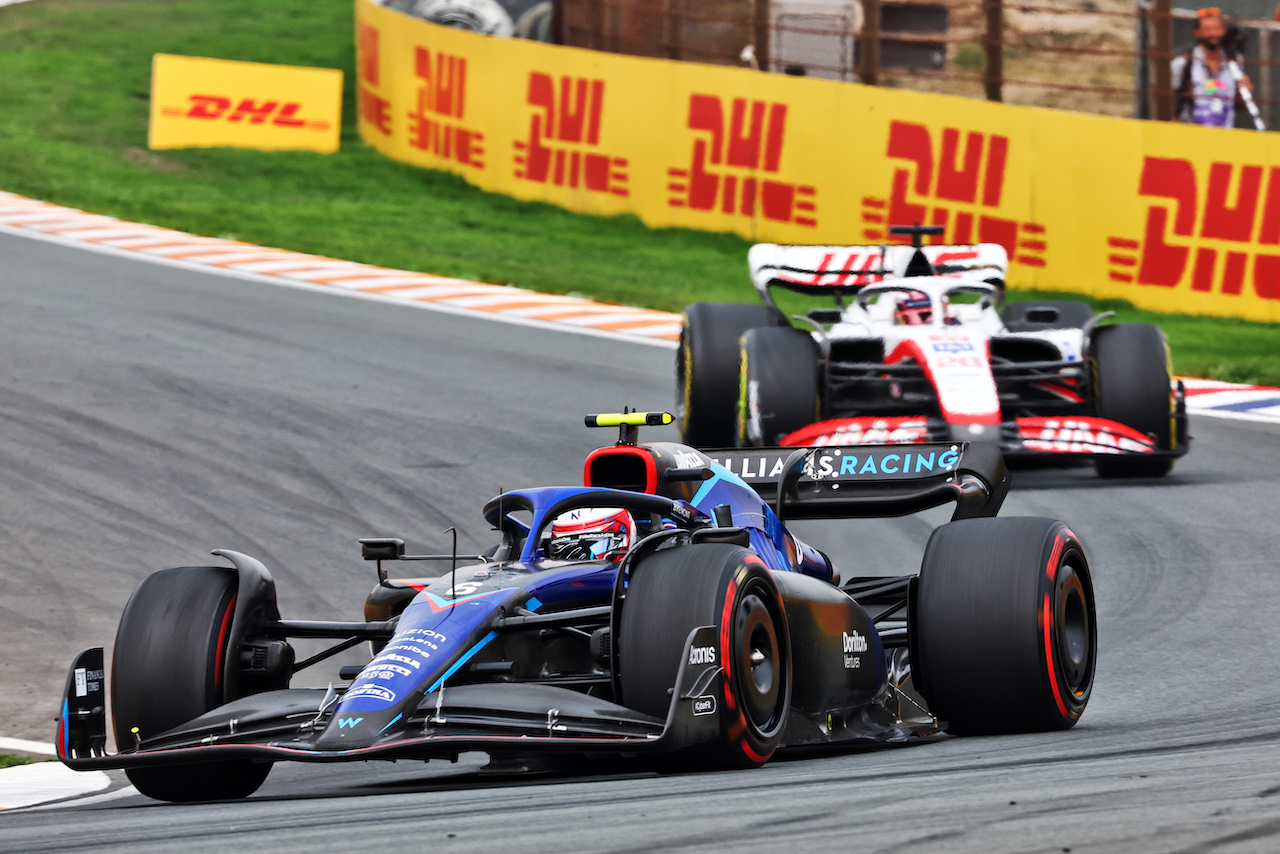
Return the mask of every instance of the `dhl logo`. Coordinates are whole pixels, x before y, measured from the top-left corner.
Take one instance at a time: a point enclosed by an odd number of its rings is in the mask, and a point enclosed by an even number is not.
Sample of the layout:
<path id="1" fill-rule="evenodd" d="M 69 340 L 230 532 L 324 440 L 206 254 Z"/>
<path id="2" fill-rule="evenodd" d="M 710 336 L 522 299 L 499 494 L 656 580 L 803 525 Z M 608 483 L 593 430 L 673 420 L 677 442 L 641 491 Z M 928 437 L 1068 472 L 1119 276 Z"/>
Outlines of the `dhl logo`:
<path id="1" fill-rule="evenodd" d="M 484 169 L 483 133 L 463 127 L 460 122 L 465 118 L 467 59 L 418 46 L 415 50 L 415 75 L 419 82 L 415 107 L 409 113 L 409 144 L 417 149 L 479 169 Z"/>
<path id="2" fill-rule="evenodd" d="M 269 150 L 311 150 L 329 153 L 339 149 L 340 137 L 342 72 L 334 69 L 307 68 L 163 54 L 153 56 L 151 103 L 152 111 L 147 144 L 153 149 L 226 146 Z"/>
<path id="3" fill-rule="evenodd" d="M 332 125 L 327 121 L 313 121 L 297 116 L 303 105 L 298 102 L 284 102 L 273 100 L 258 101 L 250 98 L 235 99 L 219 95 L 191 94 L 187 107 L 165 107 L 160 111 L 164 117 L 219 121 L 257 125 L 269 124 L 280 127 L 327 131 Z"/>
<path id="4" fill-rule="evenodd" d="M 1261 299 L 1280 299 L 1280 167 L 1212 162 L 1205 177 L 1189 160 L 1147 156 L 1144 161 L 1139 187 L 1140 196 L 1160 200 L 1149 205 L 1142 241 L 1113 235 L 1107 239 L 1110 278 L 1117 282 L 1168 287 L 1176 287 L 1185 281 L 1189 270 L 1191 291 L 1240 296 L 1247 281 Z"/>
<path id="5" fill-rule="evenodd" d="M 926 223 L 943 226 L 947 232 L 936 242 L 955 243 L 987 242 L 1003 245 L 1011 258 L 1026 266 L 1045 267 L 1045 227 L 996 215 L 1003 197 L 1009 149 L 1009 137 L 944 127 L 939 142 L 925 125 L 900 121 L 892 121 L 886 151 L 888 157 L 905 163 L 894 171 L 889 199 L 869 197 L 863 199 L 864 238 L 875 241 L 887 239 L 887 224 Z"/>
<path id="6" fill-rule="evenodd" d="M 669 206 L 704 211 L 718 210 L 724 214 L 754 217 L 758 213 L 766 219 L 816 228 L 816 187 L 757 176 L 758 172 L 777 173 L 780 169 L 786 131 L 787 105 L 743 98 L 722 98 L 714 95 L 694 94 L 690 97 L 687 128 L 696 133 L 689 168 L 669 168 Z"/>
<path id="7" fill-rule="evenodd" d="M 515 177 L 533 182 L 573 188 L 583 187 L 590 191 L 628 196 L 627 159 L 585 149 L 597 148 L 600 143 L 600 131 L 604 105 L 605 80 L 563 76 L 557 81 L 547 73 L 531 72 L 525 103 L 532 108 L 528 139 L 514 141 Z"/>

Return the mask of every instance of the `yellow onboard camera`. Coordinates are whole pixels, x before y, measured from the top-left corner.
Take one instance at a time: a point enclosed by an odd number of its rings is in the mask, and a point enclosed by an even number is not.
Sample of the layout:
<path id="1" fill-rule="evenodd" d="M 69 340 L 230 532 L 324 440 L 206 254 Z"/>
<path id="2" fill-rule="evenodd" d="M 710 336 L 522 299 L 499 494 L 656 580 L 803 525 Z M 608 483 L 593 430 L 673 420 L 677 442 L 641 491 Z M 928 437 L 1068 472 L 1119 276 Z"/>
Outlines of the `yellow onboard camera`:
<path id="1" fill-rule="evenodd" d="M 618 444 L 635 445 L 638 439 L 638 426 L 661 426 L 673 423 L 675 416 L 666 412 L 625 411 L 621 413 L 608 413 L 588 415 L 584 419 L 587 427 L 620 427 Z"/>

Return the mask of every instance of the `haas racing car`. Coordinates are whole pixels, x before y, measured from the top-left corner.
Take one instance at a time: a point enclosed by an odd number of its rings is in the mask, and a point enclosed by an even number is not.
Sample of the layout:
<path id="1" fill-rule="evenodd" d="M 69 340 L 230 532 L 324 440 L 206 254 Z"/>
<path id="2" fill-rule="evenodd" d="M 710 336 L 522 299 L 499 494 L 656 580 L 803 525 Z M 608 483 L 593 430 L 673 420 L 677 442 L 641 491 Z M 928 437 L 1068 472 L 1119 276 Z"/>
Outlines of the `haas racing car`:
<path id="1" fill-rule="evenodd" d="M 914 238 L 911 246 L 754 246 L 749 252 L 749 268 L 764 305 L 700 303 L 687 308 L 677 364 L 677 412 L 683 440 L 695 446 L 796 446 L 983 441 L 998 443 L 1007 456 L 1078 455 L 1106 476 L 1160 476 L 1189 448 L 1183 388 L 1171 381 L 1167 343 L 1159 327 L 1146 324 L 1102 324 L 1111 314 L 1096 315 L 1082 302 L 1044 301 L 1003 305 L 1006 252 L 999 244 L 922 246 L 922 236 L 942 234 L 940 226 L 891 228 L 891 232 Z M 792 326 L 770 295 L 775 286 L 812 296 L 835 297 L 836 308 L 815 309 Z"/>
<path id="2" fill-rule="evenodd" d="M 585 486 L 536 488 L 504 493 L 485 504 L 484 517 L 501 539 L 486 555 L 406 555 L 402 539 L 363 539 L 363 558 L 378 561 L 379 581 L 365 603 L 364 622 L 285 619 L 268 568 L 247 554 L 217 551 L 231 566 L 188 566 L 160 571 L 143 580 L 123 610 L 108 674 L 102 648 L 84 649 L 71 665 L 57 726 L 57 755 L 73 769 L 123 768 L 139 792 L 171 802 L 247 796 L 260 786 L 274 762 L 449 758 L 476 749 L 509 766 L 550 755 L 667 754 L 704 766 L 759 766 L 783 747 L 903 741 L 945 732 L 971 734 L 1059 730 L 1073 726 L 1090 698 L 1096 655 L 1094 600 L 1085 550 L 1066 524 L 1047 518 L 995 518 L 1009 485 L 1003 459 L 995 445 L 958 443 L 705 453 L 675 442 L 636 443 L 639 425 L 672 422 L 665 412 L 588 417 L 588 424 L 621 427 L 621 440 L 586 457 Z M 844 579 L 824 554 L 791 534 L 783 520 L 899 515 L 954 502 L 954 520 L 933 531 L 917 575 Z M 344 668 L 342 686 L 298 687 L 299 670 L 367 640 L 373 651 L 367 665 Z M 290 640 L 332 638 L 332 649 L 297 662 Z M 410 561 L 436 569 L 398 580 L 384 570 Z M 116 753 L 106 753 L 108 685 Z"/>

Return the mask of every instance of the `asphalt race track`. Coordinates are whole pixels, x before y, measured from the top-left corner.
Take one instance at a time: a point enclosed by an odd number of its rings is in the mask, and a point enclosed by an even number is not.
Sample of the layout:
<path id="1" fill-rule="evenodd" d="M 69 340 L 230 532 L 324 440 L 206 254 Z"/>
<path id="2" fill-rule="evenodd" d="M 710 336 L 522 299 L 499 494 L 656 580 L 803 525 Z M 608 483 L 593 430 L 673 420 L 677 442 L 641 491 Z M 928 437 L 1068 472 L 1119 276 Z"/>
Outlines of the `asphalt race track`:
<path id="1" fill-rule="evenodd" d="M 108 643 L 133 585 L 155 568 L 205 562 L 212 547 L 256 554 L 275 572 L 286 617 L 356 619 L 375 576 L 355 544 L 362 535 L 402 535 L 413 548 L 444 548 L 444 528 L 458 525 L 462 552 L 491 544 L 477 508 L 504 487 L 580 482 L 583 455 L 613 435 L 582 427 L 582 414 L 623 407 L 666 408 L 672 396 L 672 351 L 222 278 L 0 235 L 0 736 L 48 740 L 69 658 L 81 647 Z M 1164 481 L 1111 484 L 1074 468 L 1018 471 L 1005 513 L 1058 516 L 1071 524 L 1090 549 L 1099 606 L 1100 663 L 1093 701 L 1078 727 L 1066 733 L 933 742 L 894 749 L 787 759 L 754 771 L 658 776 L 642 766 L 602 761 L 554 775 L 520 778 L 482 775 L 483 756 L 467 755 L 457 764 L 278 765 L 260 792 L 247 802 L 172 807 L 129 793 L 120 774 L 107 795 L 0 815 L 0 851 L 303 851 L 402 850 L 558 852 L 565 851 L 1274 851 L 1280 849 L 1280 603 L 1272 521 L 1280 505 L 1278 426 L 1195 417 L 1193 452 Z M 894 573 L 915 567 L 936 511 L 924 518 L 853 524 L 812 523 L 802 530 L 852 574 Z"/>

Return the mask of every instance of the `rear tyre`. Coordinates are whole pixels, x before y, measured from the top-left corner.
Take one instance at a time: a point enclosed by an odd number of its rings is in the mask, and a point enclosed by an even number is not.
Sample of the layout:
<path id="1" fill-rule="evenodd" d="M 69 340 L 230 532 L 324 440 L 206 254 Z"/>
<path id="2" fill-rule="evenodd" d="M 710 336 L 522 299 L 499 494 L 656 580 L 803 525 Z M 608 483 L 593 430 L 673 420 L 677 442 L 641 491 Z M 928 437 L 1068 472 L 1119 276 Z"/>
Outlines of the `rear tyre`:
<path id="1" fill-rule="evenodd" d="M 770 573 L 751 550 L 728 544 L 695 544 L 658 551 L 642 559 L 633 569 L 620 617 L 618 644 L 619 681 L 624 705 L 645 713 L 666 718 L 689 632 L 702 626 L 715 625 L 719 642 L 717 657 L 723 669 L 724 700 L 720 705 L 721 738 L 708 748 L 712 764 L 745 767 L 761 765 L 771 757 L 781 739 L 791 696 L 791 664 L 789 639 L 783 603 Z"/>
<path id="2" fill-rule="evenodd" d="M 699 447 L 723 447 L 731 444 L 734 436 L 735 407 L 738 391 L 740 339 L 747 330 L 776 324 L 776 315 L 768 307 L 760 305 L 719 303 L 696 303 L 686 309 L 677 358 L 677 418 L 683 443 Z"/>
<path id="3" fill-rule="evenodd" d="M 987 734 L 1061 730 L 1075 725 L 1089 700 L 1096 664 L 1096 618 L 1089 566 L 1081 542 L 1062 522 L 1045 518 L 964 519 L 936 528 L 924 555 L 911 622 L 913 677 L 936 718 L 947 721 L 946 731 L 958 734 Z"/>
<path id="4" fill-rule="evenodd" d="M 813 423 L 820 417 L 820 385 L 822 370 L 820 351 L 812 336 L 802 330 L 789 328 L 752 329 L 743 336 L 742 344 L 735 441 L 738 447 L 777 445 L 789 434 Z"/>
<path id="5" fill-rule="evenodd" d="M 1087 303 L 1076 301 L 1052 300 L 1041 300 L 1006 304 L 1002 311 L 1002 319 L 1007 330 L 1011 332 L 1036 332 L 1049 329 L 1082 328 L 1095 315 L 1092 309 Z"/>
<path id="6" fill-rule="evenodd" d="M 1173 398 L 1170 376 L 1169 351 L 1164 334 L 1157 326 L 1146 324 L 1118 324 L 1099 328 L 1092 335 L 1090 356 L 1093 381 L 1093 397 L 1096 414 L 1100 417 L 1116 421 L 1153 437 L 1158 449 L 1171 450 L 1174 445 Z M 1166 475 L 1174 465 L 1171 458 L 1146 458 L 1135 456 L 1099 457 L 1095 462 L 1096 472 L 1105 477 L 1156 477 Z"/>
<path id="7" fill-rule="evenodd" d="M 116 637 L 112 662 L 111 683 L 114 734 L 119 749 L 130 749 L 135 743 L 134 728 L 139 739 L 149 739 L 228 702 L 222 676 L 237 591 L 237 575 L 233 570 L 217 567 L 181 567 L 159 571 L 141 582 L 126 606 Z M 177 802 L 247 797 L 260 787 L 272 765 L 241 759 L 187 765 L 126 769 L 130 782 L 143 794 L 156 799 Z"/>

